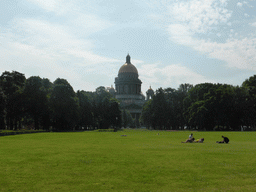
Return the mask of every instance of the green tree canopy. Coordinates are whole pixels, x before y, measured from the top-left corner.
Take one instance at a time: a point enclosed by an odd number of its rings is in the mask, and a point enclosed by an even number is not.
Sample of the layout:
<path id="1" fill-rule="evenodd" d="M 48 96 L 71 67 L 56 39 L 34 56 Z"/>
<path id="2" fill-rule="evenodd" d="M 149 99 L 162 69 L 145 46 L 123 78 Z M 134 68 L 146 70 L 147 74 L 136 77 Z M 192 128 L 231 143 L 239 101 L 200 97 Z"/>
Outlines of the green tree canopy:
<path id="1" fill-rule="evenodd" d="M 58 78 L 54 81 L 53 85 L 53 89 L 51 93 L 50 100 L 50 104 L 51 108 L 53 125 L 55 129 L 59 131 L 68 130 L 73 130 L 75 127 L 78 121 L 78 113 L 79 103 L 75 93 L 72 87 L 68 82 L 67 80 Z"/>
<path id="2" fill-rule="evenodd" d="M 41 79 L 40 77 L 36 76 L 32 76 L 27 79 L 25 85 L 23 95 L 24 93 L 24 99 L 25 111 L 27 115 L 33 119 L 35 129 L 39 129 L 41 124 L 44 128 L 48 129 L 49 125 L 49 115 L 47 119 L 46 117 L 49 112 L 47 96 L 49 87 L 50 89 L 50 84 L 46 85 L 46 79 Z"/>
<path id="3" fill-rule="evenodd" d="M 4 72 L 3 72 L 0 78 L 0 83 L 3 92 L 6 97 L 6 106 L 5 104 L 6 110 L 6 120 L 7 128 L 10 129 L 17 129 L 19 125 L 20 128 L 21 126 L 21 121 L 23 114 L 23 102 L 22 93 L 26 78 L 25 78 L 24 74 L 14 71 L 10 72 L 6 71 Z"/>

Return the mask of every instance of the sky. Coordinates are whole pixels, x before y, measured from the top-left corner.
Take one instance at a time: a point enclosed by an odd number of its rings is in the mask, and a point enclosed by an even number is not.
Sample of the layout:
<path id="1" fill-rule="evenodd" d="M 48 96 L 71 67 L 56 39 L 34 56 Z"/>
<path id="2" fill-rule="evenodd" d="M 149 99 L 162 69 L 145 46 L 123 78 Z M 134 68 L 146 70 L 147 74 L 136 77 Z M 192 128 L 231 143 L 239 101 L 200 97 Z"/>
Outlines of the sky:
<path id="1" fill-rule="evenodd" d="M 0 70 L 1 74 L 5 71 L 17 71 L 25 74 L 26 78 L 33 76 L 39 76 L 43 78 L 47 78 L 52 82 L 58 78 L 65 78 L 75 90 L 95 91 L 97 87 L 102 86 L 109 87 L 113 85 L 119 69 L 126 62 L 126 56 L 129 52 L 131 58 L 131 63 L 137 67 L 142 84 L 142 90 L 144 94 L 150 86 L 154 89 L 171 87 L 177 89 L 180 84 L 187 83 L 194 85 L 207 82 L 236 85 L 240 85 L 248 78 L 256 73 L 256 0 L 124 0 L 11 0 L 0 0 Z"/>

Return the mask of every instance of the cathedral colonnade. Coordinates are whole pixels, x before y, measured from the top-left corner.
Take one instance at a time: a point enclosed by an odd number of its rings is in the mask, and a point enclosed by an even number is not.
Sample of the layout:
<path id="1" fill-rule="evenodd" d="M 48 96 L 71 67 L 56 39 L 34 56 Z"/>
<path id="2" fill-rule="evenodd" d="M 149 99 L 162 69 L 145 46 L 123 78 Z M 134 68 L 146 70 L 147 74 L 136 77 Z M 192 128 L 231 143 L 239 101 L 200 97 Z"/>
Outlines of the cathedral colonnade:
<path id="1" fill-rule="evenodd" d="M 137 84 L 139 85 L 129 85 L 125 84 L 127 85 L 117 85 L 116 88 L 117 94 L 140 94 L 141 92 L 141 85 Z"/>

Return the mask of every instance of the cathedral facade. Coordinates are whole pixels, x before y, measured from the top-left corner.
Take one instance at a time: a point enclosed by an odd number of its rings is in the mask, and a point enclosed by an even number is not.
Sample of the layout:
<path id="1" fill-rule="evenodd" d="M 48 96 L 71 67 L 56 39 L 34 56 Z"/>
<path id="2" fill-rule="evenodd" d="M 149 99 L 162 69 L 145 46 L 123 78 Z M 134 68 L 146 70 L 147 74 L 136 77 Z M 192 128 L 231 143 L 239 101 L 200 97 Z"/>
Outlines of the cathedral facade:
<path id="1" fill-rule="evenodd" d="M 143 105 L 145 102 L 145 96 L 142 94 L 141 89 L 142 82 L 139 78 L 138 70 L 137 69 L 131 62 L 131 58 L 129 54 L 128 54 L 126 58 L 126 62 L 120 68 L 118 72 L 118 77 L 115 78 L 115 98 L 120 101 L 120 107 L 129 111 L 135 121 L 136 126 L 139 126 L 139 119 L 142 112 Z"/>
<path id="2" fill-rule="evenodd" d="M 120 68 L 118 72 L 118 76 L 115 79 L 115 88 L 112 87 L 107 89 L 116 99 L 120 101 L 120 105 L 121 109 L 125 109 L 129 111 L 135 121 L 135 126 L 138 127 L 140 126 L 139 119 L 141 115 L 143 106 L 146 101 L 144 96 L 141 91 L 141 88 L 142 82 L 139 78 L 138 70 L 137 69 L 131 62 L 131 58 L 129 54 L 126 57 L 126 61 Z M 150 88 L 146 93 L 147 95 L 147 100 L 153 97 L 154 91 Z"/>

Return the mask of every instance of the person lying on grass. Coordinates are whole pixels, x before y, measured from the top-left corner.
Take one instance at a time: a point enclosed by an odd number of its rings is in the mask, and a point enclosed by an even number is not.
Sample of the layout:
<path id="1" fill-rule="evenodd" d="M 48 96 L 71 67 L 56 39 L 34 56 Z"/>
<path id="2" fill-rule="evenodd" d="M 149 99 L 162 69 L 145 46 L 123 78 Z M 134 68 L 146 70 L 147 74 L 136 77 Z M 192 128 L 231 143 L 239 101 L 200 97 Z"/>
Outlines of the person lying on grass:
<path id="1" fill-rule="evenodd" d="M 195 139 L 193 138 L 195 137 L 187 139 L 185 142 L 181 142 L 184 143 L 193 143 Z"/>
<path id="2" fill-rule="evenodd" d="M 194 140 L 194 138 L 190 139 L 188 139 L 184 142 L 181 143 L 203 143 L 204 142 L 204 138 L 199 138 L 201 139 Z"/>
<path id="3" fill-rule="evenodd" d="M 193 142 L 199 143 L 203 143 L 204 142 L 204 138 L 201 138 L 196 140 Z"/>
<path id="4" fill-rule="evenodd" d="M 222 136 L 223 140 L 224 141 L 216 141 L 216 143 L 229 143 L 229 139 L 226 137 Z"/>

